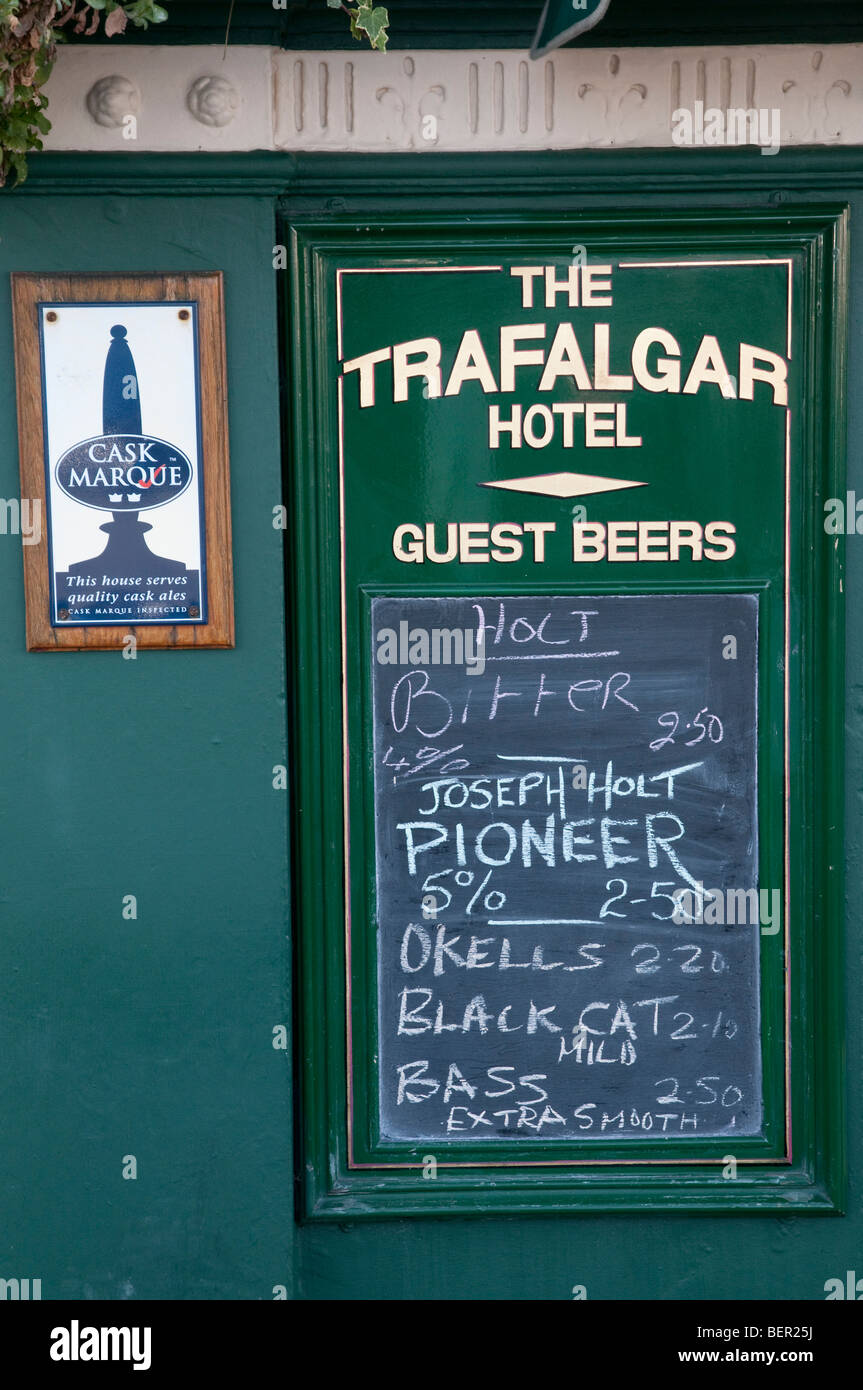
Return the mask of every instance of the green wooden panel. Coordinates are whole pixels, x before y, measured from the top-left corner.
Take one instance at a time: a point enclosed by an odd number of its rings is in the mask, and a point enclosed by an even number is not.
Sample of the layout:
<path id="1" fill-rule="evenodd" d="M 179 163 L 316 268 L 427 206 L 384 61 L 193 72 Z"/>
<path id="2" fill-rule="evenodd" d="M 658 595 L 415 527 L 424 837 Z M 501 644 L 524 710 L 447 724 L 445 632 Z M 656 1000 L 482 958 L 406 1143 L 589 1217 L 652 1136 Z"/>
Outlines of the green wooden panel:
<path id="1" fill-rule="evenodd" d="M 297 527 L 295 622 L 302 669 L 297 691 L 299 854 L 302 937 L 306 1212 L 318 1216 L 658 1207 L 722 1210 L 780 1207 L 833 1211 L 841 1197 L 840 1019 L 820 991 L 839 969 L 839 937 L 825 925 L 835 919 L 836 876 L 810 870 L 831 854 L 828 827 L 838 816 L 834 767 L 842 762 L 830 719 L 842 660 L 837 551 L 824 537 L 817 499 L 840 494 L 844 321 L 844 216 L 838 208 L 789 215 L 609 216 L 602 219 L 382 219 L 359 235 L 347 220 L 294 226 Z M 788 776 L 790 992 L 786 999 L 782 938 L 762 937 L 762 1027 L 765 1127 L 760 1137 L 729 1140 L 530 1141 L 531 1157 L 499 1143 L 386 1141 L 377 1137 L 378 1035 L 368 684 L 368 597 L 371 593 L 692 592 L 700 590 L 760 591 L 760 883 L 783 882 L 784 780 Z M 591 263 L 684 262 L 693 286 L 677 263 L 625 274 L 644 277 L 625 308 L 605 311 L 624 343 L 650 321 L 686 323 L 684 358 L 706 332 L 788 353 L 792 413 L 786 498 L 785 411 L 753 410 L 743 434 L 725 433 L 741 403 L 695 405 L 675 416 L 665 395 L 650 395 L 638 420 L 653 443 L 649 517 L 740 517 L 737 553 L 708 576 L 695 560 L 677 563 L 673 579 L 626 563 L 601 575 L 574 574 L 565 554 L 547 558 L 541 578 L 528 560 L 477 580 L 475 568 L 418 577 L 399 564 L 390 541 L 396 524 L 415 519 L 490 521 L 555 516 L 548 503 L 476 489 L 488 404 L 475 396 L 434 404 L 417 393 L 406 402 L 384 397 L 366 414 L 346 402 L 341 444 L 334 362 L 438 332 L 451 361 L 462 331 L 470 325 L 490 341 L 500 322 L 534 322 L 538 312 L 500 313 L 501 281 L 484 272 L 465 290 L 449 266 L 567 264 L 560 249 L 585 246 Z M 345 532 L 344 611 L 351 918 L 351 999 L 346 1023 L 341 734 L 340 527 Z M 662 469 L 663 434 L 673 450 L 678 430 L 699 442 L 687 468 Z M 590 518 L 640 515 L 629 494 L 615 494 Z M 734 1182 L 723 1179 L 720 1160 L 731 1149 L 749 1167 Z M 431 1152 L 439 1164 L 435 1181 L 424 1180 L 421 1161 Z M 785 565 L 791 576 L 785 682 Z M 631 476 L 631 452 L 622 463 L 595 471 Z M 511 455 L 505 477 L 536 467 Z M 718 283 L 710 260 L 737 261 Z M 786 1042 L 795 1061 L 786 1095 Z M 787 769 L 784 745 L 785 701 L 789 712 Z M 509 402 L 535 400 L 525 386 Z M 794 1142 L 786 1145 L 786 1104 Z M 465 484 L 450 461 L 461 457 Z M 773 260 L 769 278 L 756 263 Z"/>
<path id="2" fill-rule="evenodd" d="M 272 508 L 281 501 L 277 343 L 270 199 L 165 196 L 140 196 L 93 196 L 79 171 L 77 196 L 35 197 L 29 187 L 0 197 L 1 494 L 14 499 L 19 491 L 9 271 L 222 270 L 225 274 L 237 647 L 231 651 L 140 651 L 134 662 L 115 652 L 26 653 L 20 536 L 0 533 L 0 616 L 2 917 L 0 1038 L 4 1143 L 0 1155 L 0 1276 L 42 1278 L 42 1299 L 265 1299 L 277 1284 L 293 1286 L 289 1054 L 273 1049 L 273 1026 L 290 1023 L 288 976 L 287 794 L 273 788 L 272 767 L 285 761 L 282 532 L 273 529 Z M 137 1180 L 123 1180 L 123 1155 L 137 1157 Z M 137 919 L 122 917 L 127 893 L 137 896 Z"/>
<path id="3" fill-rule="evenodd" d="M 292 1230 L 291 1114 L 283 1054 L 245 1046 L 261 1025 L 285 1016 L 287 976 L 285 804 L 271 792 L 261 813 L 251 770 L 268 764 L 285 715 L 277 572 L 265 558 L 272 502 L 278 500 L 274 313 L 279 286 L 270 258 L 276 196 L 294 216 L 328 218 L 335 209 L 351 213 L 358 235 L 396 205 L 426 218 L 428 200 L 455 213 L 505 205 L 555 216 L 590 210 L 744 206 L 761 215 L 827 198 L 852 203 L 852 227 L 862 214 L 863 161 L 858 149 L 785 150 L 776 162 L 743 151 L 609 152 L 479 156 L 93 155 L 36 155 L 26 187 L 2 198 L 3 269 L 128 269 L 133 236 L 138 269 L 212 266 L 226 271 L 239 649 L 228 657 L 231 680 L 210 679 L 222 656 L 203 653 L 208 679 L 194 679 L 181 654 L 159 654 L 135 719 L 162 740 L 201 814 L 199 850 L 217 872 L 206 895 L 185 854 L 172 853 L 169 884 L 155 834 L 143 846 L 153 854 L 146 882 L 159 916 L 141 977 L 141 952 L 120 953 L 115 917 L 93 919 L 93 875 L 70 862 L 59 907 L 39 848 L 47 794 L 116 820 L 130 794 L 112 762 L 92 763 L 103 725 L 122 705 L 114 683 L 101 703 L 95 669 L 112 658 L 69 654 L 42 675 L 23 650 L 19 540 L 0 539 L 7 613 L 2 626 L 6 794 L 1 817 L 8 874 L 3 899 L 6 947 L 3 1094 L 7 1121 L 2 1190 L 3 1274 L 44 1277 L 43 1296 L 268 1298 L 271 1284 L 287 1283 L 297 1247 L 297 1298 L 334 1300 L 568 1300 L 573 1284 L 586 1284 L 589 1299 L 823 1299 L 825 1280 L 861 1266 L 863 1109 L 859 1085 L 848 1085 L 849 1188 L 846 1215 L 827 1224 L 800 1219 L 797 1203 L 732 1220 L 722 1213 L 536 1214 L 528 1219 L 353 1221 L 348 1200 L 341 1220 Z M 845 1016 L 837 1058 L 843 1073 L 863 1047 L 858 885 L 863 868 L 860 600 L 863 554 L 852 537 L 847 544 L 848 663 L 845 685 L 846 770 L 847 896 L 827 928 L 848 934 L 839 977 L 821 976 L 817 1005 Z M 163 1156 L 155 1186 L 122 1185 L 134 1208 L 117 1200 L 110 1175 L 136 1124 L 151 1132 Z M 161 814 L 177 780 L 148 763 L 134 774 L 135 831 Z M 863 256 L 851 237 L 849 380 L 863 373 Z M 17 490 L 11 330 L 6 299 L 5 362 L 5 497 Z M 850 391 L 848 484 L 862 498 L 863 401 Z M 29 729 L 42 708 L 45 728 L 56 711 L 57 681 L 67 709 L 88 709 L 90 725 L 66 717 L 49 749 Z M 252 610 L 248 576 L 265 574 L 266 608 Z M 232 759 L 206 766 L 230 728 Z M 167 734 L 155 700 L 172 700 L 175 720 Z M 816 1098 L 816 1114 L 830 1115 L 837 1100 L 828 1090 Z M 111 900 L 129 888 L 121 864 Z M 838 824 L 831 866 L 844 861 Z M 194 710 L 206 709 L 213 726 L 196 723 Z M 72 781 L 57 783 L 62 760 Z"/>
<path id="4" fill-rule="evenodd" d="M 600 27 L 576 40 L 578 46 L 607 47 L 644 45 L 806 42 L 829 43 L 858 41 L 863 30 L 859 7 L 851 0 L 754 0 L 731 0 L 717 8 L 693 5 L 690 0 L 666 0 L 648 7 L 636 0 L 614 0 Z M 214 6 L 209 0 L 172 0 L 166 24 L 145 30 L 129 29 L 123 41 L 158 45 L 223 43 L 227 32 L 231 44 L 271 44 L 290 49 L 341 49 L 358 50 L 343 14 L 327 12 L 326 0 L 287 0 L 279 7 L 259 4 L 259 0 L 237 0 Z M 390 48 L 528 49 L 539 21 L 543 0 L 471 0 L 468 4 L 447 0 L 400 0 L 391 9 Z M 87 42 L 108 43 L 102 28 Z"/>

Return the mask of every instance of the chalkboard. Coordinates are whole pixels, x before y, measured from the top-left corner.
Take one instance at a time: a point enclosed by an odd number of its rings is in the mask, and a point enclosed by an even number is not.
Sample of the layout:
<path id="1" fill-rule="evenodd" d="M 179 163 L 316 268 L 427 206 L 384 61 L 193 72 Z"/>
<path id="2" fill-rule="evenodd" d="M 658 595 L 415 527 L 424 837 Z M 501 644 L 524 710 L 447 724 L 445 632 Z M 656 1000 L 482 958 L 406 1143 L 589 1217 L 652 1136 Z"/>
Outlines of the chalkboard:
<path id="1" fill-rule="evenodd" d="M 381 597 L 372 600 L 379 1085 L 379 1119 L 382 1138 L 425 1141 L 674 1140 L 761 1132 L 759 941 L 773 898 L 757 890 L 757 597 L 750 593 L 615 596 Z"/>

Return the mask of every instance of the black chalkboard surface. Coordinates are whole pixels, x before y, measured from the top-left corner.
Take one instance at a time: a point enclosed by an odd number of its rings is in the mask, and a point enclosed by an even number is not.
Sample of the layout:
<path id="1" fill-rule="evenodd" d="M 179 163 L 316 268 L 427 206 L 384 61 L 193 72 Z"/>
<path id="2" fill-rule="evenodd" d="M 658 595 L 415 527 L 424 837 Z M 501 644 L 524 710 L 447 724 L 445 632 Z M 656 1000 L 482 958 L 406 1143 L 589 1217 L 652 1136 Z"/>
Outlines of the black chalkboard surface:
<path id="1" fill-rule="evenodd" d="M 587 597 L 380 597 L 372 603 L 380 1128 L 383 1138 L 428 1140 L 682 1138 L 759 1133 L 762 1117 L 759 1022 L 759 922 L 757 888 L 757 597 L 726 593 Z"/>

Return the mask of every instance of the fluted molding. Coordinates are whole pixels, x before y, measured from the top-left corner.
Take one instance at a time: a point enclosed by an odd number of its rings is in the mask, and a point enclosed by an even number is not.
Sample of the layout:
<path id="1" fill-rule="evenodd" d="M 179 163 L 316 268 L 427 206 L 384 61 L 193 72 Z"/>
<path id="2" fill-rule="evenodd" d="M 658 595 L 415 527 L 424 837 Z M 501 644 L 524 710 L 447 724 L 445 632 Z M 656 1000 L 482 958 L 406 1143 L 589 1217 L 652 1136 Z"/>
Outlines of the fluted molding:
<path id="1" fill-rule="evenodd" d="M 224 60 L 222 46 L 160 47 L 73 45 L 61 50 L 47 89 L 53 126 L 46 149 L 87 151 L 126 148 L 155 151 L 236 150 L 418 152 L 663 147 L 672 145 L 672 113 L 678 108 L 761 108 L 780 111 L 781 145 L 863 145 L 863 45 L 778 45 L 755 48 L 567 49 L 537 63 L 515 51 L 293 52 L 254 46 L 229 47 Z"/>

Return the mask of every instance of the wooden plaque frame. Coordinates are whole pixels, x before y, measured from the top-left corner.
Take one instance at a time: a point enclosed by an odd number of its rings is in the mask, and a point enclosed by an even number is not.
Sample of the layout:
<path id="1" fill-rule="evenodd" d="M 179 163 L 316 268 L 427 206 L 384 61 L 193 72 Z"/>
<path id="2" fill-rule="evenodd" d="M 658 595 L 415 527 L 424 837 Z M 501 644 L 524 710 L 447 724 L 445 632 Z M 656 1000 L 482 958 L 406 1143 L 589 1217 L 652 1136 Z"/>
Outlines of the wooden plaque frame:
<path id="1" fill-rule="evenodd" d="M 40 302 L 68 303 L 196 302 L 198 311 L 198 363 L 204 506 L 204 537 L 208 582 L 208 622 L 197 625 L 88 625 L 56 627 L 51 624 L 48 528 L 46 524 L 37 543 L 23 546 L 27 649 L 31 651 L 117 649 L 131 634 L 140 648 L 229 648 L 234 646 L 233 589 L 223 284 L 222 272 L 148 274 L 64 274 L 12 273 L 12 291 L 20 461 L 21 497 L 40 502 L 42 517 L 48 517 L 38 312 Z"/>

